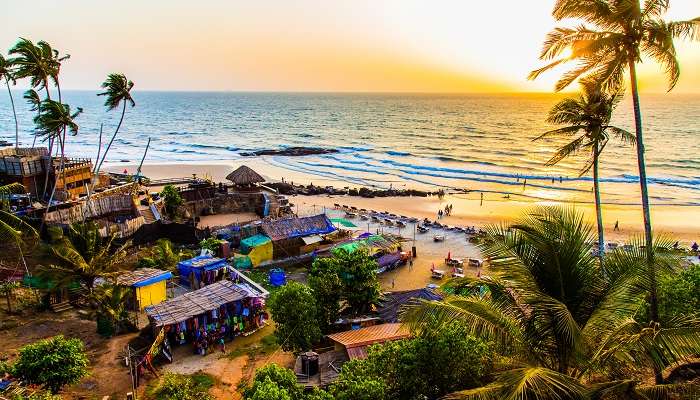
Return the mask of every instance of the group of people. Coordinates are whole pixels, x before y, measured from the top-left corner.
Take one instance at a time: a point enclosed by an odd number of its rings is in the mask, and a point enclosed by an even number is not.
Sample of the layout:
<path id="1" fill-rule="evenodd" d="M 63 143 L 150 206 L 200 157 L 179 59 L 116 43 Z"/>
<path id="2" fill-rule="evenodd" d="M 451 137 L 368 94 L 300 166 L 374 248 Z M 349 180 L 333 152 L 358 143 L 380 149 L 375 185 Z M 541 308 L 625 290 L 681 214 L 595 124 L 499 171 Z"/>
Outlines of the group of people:
<path id="1" fill-rule="evenodd" d="M 444 216 L 450 216 L 453 208 L 454 207 L 450 204 L 449 204 L 445 206 L 444 210 L 442 209 L 441 208 L 438 212 L 438 219 L 440 219 Z"/>

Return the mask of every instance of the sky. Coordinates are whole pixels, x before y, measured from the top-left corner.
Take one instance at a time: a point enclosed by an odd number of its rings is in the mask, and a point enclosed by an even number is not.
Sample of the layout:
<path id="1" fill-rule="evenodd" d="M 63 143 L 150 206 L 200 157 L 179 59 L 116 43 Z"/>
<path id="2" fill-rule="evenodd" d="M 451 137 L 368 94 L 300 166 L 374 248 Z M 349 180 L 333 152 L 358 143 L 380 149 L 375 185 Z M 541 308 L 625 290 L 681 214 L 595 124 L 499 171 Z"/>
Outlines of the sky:
<path id="1" fill-rule="evenodd" d="M 551 72 L 535 81 L 527 81 L 527 72 L 541 65 L 538 56 L 545 34 L 557 25 L 550 14 L 554 0 L 493 0 L 482 2 L 459 0 L 301 0 L 287 1 L 263 0 L 249 1 L 227 0 L 37 0 L 33 1 L 5 0 L 0 16 L 0 50 L 4 53 L 22 36 L 36 41 L 42 39 L 71 56 L 62 69 L 62 88 L 96 90 L 109 72 L 122 72 L 135 82 L 138 90 L 397 92 L 550 92 L 560 71 Z M 684 69 L 675 93 L 700 93 L 700 42 L 678 44 L 678 57 Z M 652 63 L 646 62 L 640 69 L 640 89 L 650 92 L 664 92 L 665 85 L 661 71 Z M 700 16 L 700 0 L 672 0 L 668 19 L 687 19 Z"/>

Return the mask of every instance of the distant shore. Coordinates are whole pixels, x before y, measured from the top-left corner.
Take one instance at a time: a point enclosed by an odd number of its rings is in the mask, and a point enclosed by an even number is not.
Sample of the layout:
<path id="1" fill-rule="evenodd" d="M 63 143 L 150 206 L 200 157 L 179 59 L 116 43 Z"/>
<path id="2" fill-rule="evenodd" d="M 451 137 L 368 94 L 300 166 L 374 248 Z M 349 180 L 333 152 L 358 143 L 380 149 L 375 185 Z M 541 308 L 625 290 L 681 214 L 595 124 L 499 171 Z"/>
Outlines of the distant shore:
<path id="1" fill-rule="evenodd" d="M 353 196 L 291 196 L 289 201 L 301 207 L 300 212 L 306 213 L 333 207 L 335 203 L 420 218 L 436 219 L 438 210 L 449 204 L 453 205 L 453 214 L 440 221 L 449 225 L 470 226 L 482 226 L 494 223 L 508 223 L 527 211 L 539 205 L 556 205 L 572 206 L 583 212 L 590 223 L 594 222 L 594 204 L 574 204 L 549 201 L 528 201 L 508 199 L 497 193 L 485 193 L 483 202 L 477 187 L 475 192 L 450 195 L 440 198 L 436 196 L 420 197 L 395 197 L 365 198 Z M 656 231 L 673 237 L 687 247 L 694 241 L 700 241 L 700 206 L 686 206 L 655 205 L 652 209 L 652 222 Z M 220 182 L 238 165 L 223 160 L 197 163 L 149 164 L 143 166 L 142 173 L 152 179 L 189 176 L 193 174 Z M 603 204 L 603 215 L 606 225 L 606 241 L 626 242 L 630 237 L 642 234 L 642 223 L 641 206 Z M 312 183 L 317 186 L 358 187 L 339 180 L 321 179 L 315 176 L 292 171 L 269 164 L 264 157 L 252 157 L 245 160 L 245 164 L 252 168 L 272 182 L 282 181 L 308 185 Z M 129 163 L 115 163 L 105 167 L 109 171 L 134 173 L 136 165 Z M 616 221 L 620 222 L 618 232 L 613 229 Z"/>

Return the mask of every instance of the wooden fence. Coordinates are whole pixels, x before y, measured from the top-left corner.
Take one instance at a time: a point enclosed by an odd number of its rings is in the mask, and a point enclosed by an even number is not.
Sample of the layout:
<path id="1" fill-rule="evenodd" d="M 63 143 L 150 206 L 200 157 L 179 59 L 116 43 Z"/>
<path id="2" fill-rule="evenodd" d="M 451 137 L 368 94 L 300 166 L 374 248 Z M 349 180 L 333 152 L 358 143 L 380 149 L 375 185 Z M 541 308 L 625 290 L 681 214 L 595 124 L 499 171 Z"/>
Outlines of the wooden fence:
<path id="1" fill-rule="evenodd" d="M 66 225 L 92 218 L 97 218 L 110 213 L 117 212 L 133 211 L 133 204 L 132 195 L 116 195 L 91 199 L 89 203 L 82 202 L 78 203 L 67 209 L 59 209 L 46 213 L 45 218 L 46 223 L 51 224 L 62 224 Z"/>
<path id="2" fill-rule="evenodd" d="M 145 224 L 145 220 L 143 216 L 141 216 L 136 218 L 128 220 L 122 223 L 108 223 L 108 225 L 103 227 L 99 229 L 100 236 L 105 237 L 113 235 L 117 238 L 126 238 L 132 236 L 139 228 Z"/>

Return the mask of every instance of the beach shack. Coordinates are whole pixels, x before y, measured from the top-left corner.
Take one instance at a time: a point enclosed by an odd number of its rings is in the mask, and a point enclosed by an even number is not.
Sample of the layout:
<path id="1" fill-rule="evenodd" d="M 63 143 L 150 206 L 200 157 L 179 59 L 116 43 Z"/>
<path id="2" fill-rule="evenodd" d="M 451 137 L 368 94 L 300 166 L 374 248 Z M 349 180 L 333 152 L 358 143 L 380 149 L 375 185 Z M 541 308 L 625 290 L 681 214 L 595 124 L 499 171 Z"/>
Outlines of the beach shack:
<path id="1" fill-rule="evenodd" d="M 409 331 L 406 327 L 399 323 L 387 323 L 385 324 L 380 324 L 358 329 L 346 331 L 328 335 L 328 339 L 334 343 L 335 351 L 345 352 L 350 360 L 357 359 L 363 359 L 367 357 L 367 350 L 369 346 L 397 340 L 409 338 L 411 336 Z"/>
<path id="2" fill-rule="evenodd" d="M 132 288 L 132 295 L 128 300 L 127 307 L 132 310 L 143 310 L 145 307 L 161 303 L 167 299 L 167 280 L 173 277 L 171 272 L 152 268 L 141 268 L 120 275 L 117 279 L 116 283 L 118 286 Z"/>
<path id="3" fill-rule="evenodd" d="M 244 264 L 248 264 L 252 267 L 256 267 L 262 263 L 273 259 L 273 245 L 271 240 L 268 236 L 261 234 L 257 234 L 255 235 L 241 240 L 240 245 L 240 253 L 249 259 L 249 263 L 236 261 L 236 265 L 242 262 Z"/>
<path id="4" fill-rule="evenodd" d="M 207 285 L 220 281 L 225 278 L 227 271 L 229 267 L 225 259 L 213 257 L 208 255 L 203 255 L 182 261 L 177 264 L 180 284 L 193 289 L 198 289 Z"/>
<path id="5" fill-rule="evenodd" d="M 349 253 L 353 253 L 359 249 L 366 249 L 370 256 L 375 257 L 379 266 L 377 272 L 382 273 L 404 264 L 408 261 L 409 254 L 401 251 L 401 238 L 395 235 L 381 234 L 377 235 L 366 233 L 354 239 L 336 245 L 333 249 L 343 249 Z"/>
<path id="6" fill-rule="evenodd" d="M 267 316 L 264 310 L 265 299 L 247 285 L 224 280 L 160 303 L 144 308 L 156 337 L 155 345 L 165 347 L 194 344 L 200 354 L 206 354 L 206 349 L 214 347 L 219 340 L 231 340 L 238 336 L 247 336 L 266 324 Z M 172 353 L 168 350 L 166 357 L 172 361 Z"/>
<path id="7" fill-rule="evenodd" d="M 273 246 L 273 257 L 277 259 L 291 257 L 309 253 L 315 250 L 324 239 L 324 236 L 332 233 L 337 230 L 325 214 L 303 217 L 296 217 L 279 219 L 262 223 L 261 228 L 264 233 L 271 239 Z"/>

